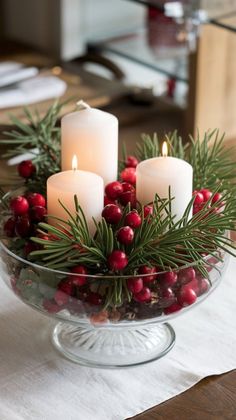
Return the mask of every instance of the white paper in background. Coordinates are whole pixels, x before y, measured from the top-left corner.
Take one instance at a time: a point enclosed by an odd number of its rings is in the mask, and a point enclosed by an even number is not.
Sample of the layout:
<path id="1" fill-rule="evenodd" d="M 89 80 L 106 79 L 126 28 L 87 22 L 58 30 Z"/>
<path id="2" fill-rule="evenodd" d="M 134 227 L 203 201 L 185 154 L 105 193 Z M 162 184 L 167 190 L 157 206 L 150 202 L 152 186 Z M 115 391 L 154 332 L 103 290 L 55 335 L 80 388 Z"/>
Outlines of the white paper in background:
<path id="1" fill-rule="evenodd" d="M 158 361 L 138 367 L 126 369 L 108 370 L 81 367 L 68 361 L 57 354 L 51 346 L 49 338 L 53 323 L 47 318 L 27 307 L 14 296 L 1 281 L 0 284 L 0 402 L 0 418 L 6 420 L 124 420 L 183 392 L 205 377 L 214 374 L 220 374 L 236 368 L 236 321 L 235 312 L 236 302 L 235 283 L 236 259 L 231 259 L 229 267 L 221 284 L 215 292 L 199 306 L 171 322 L 175 329 L 178 341 L 170 353 Z"/>
<path id="2" fill-rule="evenodd" d="M 7 108 L 17 106 L 22 106 L 27 105 L 62 96 L 65 92 L 67 87 L 66 83 L 62 80 L 54 76 L 37 76 L 30 79 L 21 82 L 11 87 L 5 88 L 0 89 L 0 108 Z"/>

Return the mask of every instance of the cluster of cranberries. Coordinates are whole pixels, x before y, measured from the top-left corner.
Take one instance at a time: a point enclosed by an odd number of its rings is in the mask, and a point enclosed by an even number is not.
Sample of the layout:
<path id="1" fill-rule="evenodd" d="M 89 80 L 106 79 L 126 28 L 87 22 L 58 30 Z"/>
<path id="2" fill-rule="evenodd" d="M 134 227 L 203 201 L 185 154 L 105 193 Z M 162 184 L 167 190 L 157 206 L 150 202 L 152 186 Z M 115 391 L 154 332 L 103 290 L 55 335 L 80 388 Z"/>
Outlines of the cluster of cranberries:
<path id="1" fill-rule="evenodd" d="M 222 194 L 218 192 L 213 195 L 211 191 L 208 189 L 202 189 L 200 190 L 196 190 L 193 192 L 193 196 L 195 196 L 194 202 L 193 205 L 193 214 L 195 214 L 199 212 L 204 206 L 208 201 L 210 203 L 209 206 L 214 205 L 214 209 L 216 211 L 218 210 L 216 206 L 215 208 L 215 204 L 221 200 L 222 198 Z"/>
<path id="2" fill-rule="evenodd" d="M 46 214 L 46 209 L 45 207 L 46 203 L 45 199 L 41 194 L 37 193 L 31 193 L 26 196 L 20 195 L 11 199 L 10 204 L 10 208 L 12 212 L 12 216 L 5 222 L 3 228 L 5 233 L 7 237 L 15 237 L 26 238 L 30 236 L 34 231 L 35 224 L 41 222 L 44 218 Z"/>
<path id="3" fill-rule="evenodd" d="M 86 287 L 88 282 L 88 271 L 86 267 L 82 265 L 78 265 L 71 269 L 71 275 L 69 275 L 65 278 L 60 281 L 58 285 L 53 299 L 44 299 L 43 305 L 46 310 L 51 313 L 60 311 L 64 307 L 74 303 L 78 304 L 79 301 L 83 301 L 83 302 L 93 306 L 98 306 L 102 304 L 103 298 L 100 294 L 89 289 L 89 287 Z"/>

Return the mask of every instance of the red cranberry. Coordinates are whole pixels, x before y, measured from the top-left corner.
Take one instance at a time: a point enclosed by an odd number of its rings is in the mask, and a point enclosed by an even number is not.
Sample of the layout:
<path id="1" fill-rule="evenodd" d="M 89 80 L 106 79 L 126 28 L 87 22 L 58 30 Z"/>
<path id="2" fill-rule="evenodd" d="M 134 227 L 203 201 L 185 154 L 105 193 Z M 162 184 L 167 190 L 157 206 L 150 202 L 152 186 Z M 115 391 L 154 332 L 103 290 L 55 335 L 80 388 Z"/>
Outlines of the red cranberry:
<path id="1" fill-rule="evenodd" d="M 17 219 L 15 226 L 15 231 L 16 235 L 24 238 L 25 237 L 29 236 L 31 232 L 31 226 L 30 221 L 28 217 L 29 216 L 22 216 Z"/>
<path id="2" fill-rule="evenodd" d="M 106 195 L 111 199 L 117 199 L 123 191 L 123 187 L 121 183 L 117 181 L 115 181 L 106 185 L 105 190 Z"/>
<path id="3" fill-rule="evenodd" d="M 171 271 L 167 272 L 166 272 L 160 275 L 160 281 L 162 286 L 165 287 L 171 287 L 175 285 L 177 281 L 177 274 L 175 272 Z"/>
<path id="4" fill-rule="evenodd" d="M 80 265 L 73 267 L 71 270 L 72 273 L 79 274 L 77 277 L 76 275 L 70 276 L 70 278 L 71 282 L 76 286 L 82 286 L 87 283 L 87 278 L 88 270 L 83 265 Z"/>
<path id="5" fill-rule="evenodd" d="M 93 305 L 97 305 L 95 306 L 101 305 L 102 301 L 102 296 L 98 293 L 93 292 L 89 292 L 89 293 L 86 299 L 87 302 Z"/>
<path id="6" fill-rule="evenodd" d="M 15 219 L 11 217 L 11 218 L 8 219 L 4 224 L 3 230 L 7 237 L 14 237 L 15 235 L 15 223 L 16 223 Z"/>
<path id="7" fill-rule="evenodd" d="M 138 164 L 139 163 L 136 157 L 134 156 L 128 156 L 125 163 L 126 167 L 129 167 L 136 168 L 136 167 Z"/>
<path id="8" fill-rule="evenodd" d="M 151 300 L 151 292 L 149 288 L 147 287 L 143 287 L 141 291 L 140 292 L 135 294 L 134 297 L 135 300 L 142 303 L 143 302 L 147 302 Z"/>
<path id="9" fill-rule="evenodd" d="M 157 273 L 156 275 L 157 270 L 156 267 L 151 267 L 144 265 L 139 268 L 138 273 L 144 275 L 142 278 L 144 283 L 148 283 L 153 282 L 157 277 Z"/>
<path id="10" fill-rule="evenodd" d="M 43 221 L 44 218 L 47 212 L 45 208 L 46 207 L 39 206 L 35 206 L 30 209 L 30 217 L 33 222 L 39 222 Z"/>
<path id="11" fill-rule="evenodd" d="M 137 228 L 141 225 L 142 221 L 141 216 L 136 212 L 138 211 L 133 210 L 126 215 L 124 223 L 129 226 L 135 229 L 136 228 Z"/>
<path id="12" fill-rule="evenodd" d="M 26 178 L 30 178 L 34 173 L 36 169 L 34 164 L 33 164 L 31 160 L 24 160 L 26 161 L 22 161 L 18 166 L 18 172 L 21 177 Z"/>
<path id="13" fill-rule="evenodd" d="M 132 208 L 136 207 L 136 193 L 132 191 L 126 191 L 121 194 L 119 198 L 120 202 L 123 206 L 125 206 L 129 203 L 130 203 Z"/>
<path id="14" fill-rule="evenodd" d="M 149 217 L 147 216 L 153 215 L 153 205 L 147 205 L 145 206 L 144 207 L 144 218 Z"/>
<path id="15" fill-rule="evenodd" d="M 70 296 L 62 291 L 62 290 L 59 289 L 55 292 L 54 299 L 58 306 L 62 306 L 67 304 L 69 300 Z"/>
<path id="16" fill-rule="evenodd" d="M 128 262 L 128 259 L 126 255 L 123 251 L 118 250 L 114 250 L 110 255 L 108 258 L 108 264 L 110 269 L 114 271 L 123 269 L 127 266 Z"/>
<path id="17" fill-rule="evenodd" d="M 106 196 L 104 196 L 104 207 L 108 205 L 109 204 L 116 204 L 116 200 L 113 200 L 109 198 Z"/>
<path id="18" fill-rule="evenodd" d="M 129 278 L 127 281 L 127 286 L 130 291 L 134 294 L 136 294 L 140 292 L 143 288 L 143 281 L 141 277 L 132 277 L 134 278 Z"/>
<path id="19" fill-rule="evenodd" d="M 24 256 L 26 256 L 26 257 L 32 252 L 38 249 L 38 248 L 37 244 L 34 243 L 30 241 L 28 243 L 27 241 L 23 249 Z"/>
<path id="20" fill-rule="evenodd" d="M 14 198 L 13 198 L 10 203 L 10 207 L 14 214 L 18 216 L 18 215 L 22 215 L 27 213 L 29 209 L 29 204 L 26 198 L 22 196 L 18 196 Z"/>
<path id="21" fill-rule="evenodd" d="M 161 296 L 166 299 L 170 300 L 171 298 L 171 300 L 175 298 L 175 295 L 173 290 L 169 287 L 162 289 L 162 291 Z"/>
<path id="22" fill-rule="evenodd" d="M 208 189 L 201 189 L 199 192 L 203 195 L 204 199 L 204 202 L 208 201 L 212 196 L 212 192 Z"/>
<path id="23" fill-rule="evenodd" d="M 59 284 L 58 285 L 58 290 L 62 291 L 64 293 L 69 296 L 74 296 L 75 292 L 75 287 L 71 278 L 68 278 L 61 280 Z"/>
<path id="24" fill-rule="evenodd" d="M 117 233 L 117 238 L 119 242 L 125 245 L 127 245 L 131 244 L 134 238 L 134 232 L 132 228 L 128 226 L 124 226 L 119 229 Z"/>
<path id="25" fill-rule="evenodd" d="M 187 284 L 188 287 L 194 290 L 197 296 L 199 295 L 199 282 L 197 278 L 196 277 L 193 279 L 188 283 Z"/>
<path id="26" fill-rule="evenodd" d="M 132 167 L 127 167 L 121 172 L 120 176 L 122 180 L 123 181 L 127 182 L 133 185 L 136 183 L 136 169 Z"/>
<path id="27" fill-rule="evenodd" d="M 196 301 L 197 297 L 197 295 L 195 291 L 187 285 L 185 285 L 178 291 L 177 296 L 177 300 L 180 306 L 185 307 L 191 305 Z"/>
<path id="28" fill-rule="evenodd" d="M 193 194 L 195 197 L 193 205 L 196 206 L 198 206 L 204 202 L 204 197 L 202 193 L 197 191 L 194 191 Z"/>
<path id="29" fill-rule="evenodd" d="M 27 199 L 30 206 L 30 207 L 39 206 L 45 207 L 46 203 L 46 201 L 42 194 L 36 193 L 29 193 L 31 194 L 27 195 Z"/>
<path id="30" fill-rule="evenodd" d="M 216 203 L 216 202 L 221 200 L 222 198 L 222 194 L 218 192 L 216 193 L 215 193 L 212 199 L 212 204 Z"/>
<path id="31" fill-rule="evenodd" d="M 113 224 L 118 224 L 122 217 L 122 212 L 119 206 L 113 204 L 109 204 L 103 209 L 102 214 L 102 215 L 108 223 Z"/>
<path id="32" fill-rule="evenodd" d="M 198 294 L 199 296 L 206 293 L 210 288 L 210 283 L 208 279 L 204 278 L 200 278 L 199 280 L 198 278 L 199 283 L 199 287 L 198 291 L 199 290 Z"/>
<path id="33" fill-rule="evenodd" d="M 190 267 L 182 269 L 178 273 L 178 281 L 182 284 L 188 283 L 196 277 L 196 274 L 194 268 Z"/>
<path id="34" fill-rule="evenodd" d="M 127 182 L 122 182 L 123 192 L 128 192 L 126 191 L 135 192 L 135 190 L 134 186 Z"/>
<path id="35" fill-rule="evenodd" d="M 164 314 L 167 315 L 174 313 L 182 309 L 182 306 L 175 302 L 166 308 L 164 308 Z"/>
<path id="36" fill-rule="evenodd" d="M 54 300 L 44 299 L 43 304 L 44 309 L 49 313 L 56 313 L 60 311 L 60 307 L 56 304 Z"/>

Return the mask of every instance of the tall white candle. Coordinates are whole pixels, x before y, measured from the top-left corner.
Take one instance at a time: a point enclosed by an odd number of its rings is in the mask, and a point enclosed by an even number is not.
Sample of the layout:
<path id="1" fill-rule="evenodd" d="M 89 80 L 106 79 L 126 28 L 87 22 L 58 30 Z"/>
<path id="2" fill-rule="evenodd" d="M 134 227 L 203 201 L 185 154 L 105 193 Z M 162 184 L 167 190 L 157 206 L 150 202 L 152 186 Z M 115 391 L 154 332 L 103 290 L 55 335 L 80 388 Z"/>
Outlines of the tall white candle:
<path id="1" fill-rule="evenodd" d="M 93 172 L 101 176 L 106 184 L 117 179 L 118 161 L 118 120 L 114 115 L 94 108 L 90 108 L 88 105 L 83 103 L 82 106 L 87 107 L 75 112 L 67 115 L 62 118 L 61 127 L 61 153 L 62 171 L 71 169 L 71 160 L 74 154 L 77 154 L 80 169 Z"/>
<path id="2" fill-rule="evenodd" d="M 169 186 L 171 191 L 171 196 L 174 198 L 171 203 L 172 216 L 176 216 L 175 221 L 179 220 L 183 215 L 184 212 L 192 197 L 193 169 L 191 165 L 184 160 L 172 157 L 167 157 L 164 151 L 164 156 L 145 160 L 138 164 L 136 176 L 137 177 L 136 186 L 137 198 L 140 203 L 144 205 L 153 201 L 156 193 L 162 198 L 168 198 L 169 192 Z"/>
<path id="3" fill-rule="evenodd" d="M 64 220 L 68 220 L 68 216 L 66 212 L 60 204 L 59 199 L 67 209 L 75 216 L 75 212 L 74 195 L 76 195 L 79 203 L 85 215 L 90 233 L 93 234 L 95 230 L 94 224 L 92 218 L 94 218 L 98 221 L 101 217 L 103 207 L 104 193 L 104 186 L 103 179 L 96 174 L 75 169 L 58 173 L 57 173 L 48 178 L 47 183 L 47 206 L 50 223 L 56 225 L 57 221 L 52 218 L 50 220 L 50 215 L 55 216 Z M 76 166 L 76 162 L 75 164 L 74 169 Z"/>

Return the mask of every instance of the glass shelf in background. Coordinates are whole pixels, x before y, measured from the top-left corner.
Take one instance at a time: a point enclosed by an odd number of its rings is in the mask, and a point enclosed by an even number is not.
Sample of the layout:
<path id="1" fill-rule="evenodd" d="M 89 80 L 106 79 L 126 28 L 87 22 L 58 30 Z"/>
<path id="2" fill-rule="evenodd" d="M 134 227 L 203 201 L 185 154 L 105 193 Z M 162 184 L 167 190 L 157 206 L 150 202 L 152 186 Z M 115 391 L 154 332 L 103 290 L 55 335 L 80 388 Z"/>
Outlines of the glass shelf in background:
<path id="1" fill-rule="evenodd" d="M 169 46 L 157 49 L 152 48 L 149 44 L 148 39 L 148 32 L 146 28 L 142 28 L 122 34 L 101 40 L 96 40 L 96 42 L 88 42 L 88 48 L 96 49 L 101 52 L 110 52 L 150 68 L 178 81 L 187 82 L 188 80 L 188 50 L 186 46 L 175 47 L 171 48 Z"/>

